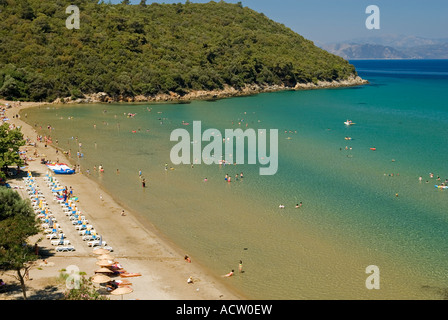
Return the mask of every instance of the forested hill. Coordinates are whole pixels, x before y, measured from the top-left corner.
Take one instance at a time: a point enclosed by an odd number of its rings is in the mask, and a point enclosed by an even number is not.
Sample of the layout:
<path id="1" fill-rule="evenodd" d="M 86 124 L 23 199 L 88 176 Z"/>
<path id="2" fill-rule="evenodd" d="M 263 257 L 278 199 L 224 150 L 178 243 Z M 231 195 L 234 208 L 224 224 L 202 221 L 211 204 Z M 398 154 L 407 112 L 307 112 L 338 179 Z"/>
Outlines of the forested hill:
<path id="1" fill-rule="evenodd" d="M 227 85 L 238 89 L 247 84 L 294 86 L 298 83 L 316 82 L 320 80 L 342 80 L 356 74 L 355 68 L 346 61 L 317 47 L 313 43 L 281 24 L 273 21 L 265 16 L 239 4 L 231 4 L 223 2 L 172 4 L 145 4 L 144 0 L 140 5 L 114 4 L 88 0 L 0 0 L 0 96 L 8 100 L 17 99 L 28 101 L 52 101 L 59 97 L 81 97 L 85 94 L 104 92 L 113 97 L 122 96 L 153 95 L 172 92 L 182 95 L 192 91 L 222 89 Z M 80 8 L 80 29 L 70 29 L 66 28 L 66 21 L 70 14 L 65 11 L 70 4 Z"/>

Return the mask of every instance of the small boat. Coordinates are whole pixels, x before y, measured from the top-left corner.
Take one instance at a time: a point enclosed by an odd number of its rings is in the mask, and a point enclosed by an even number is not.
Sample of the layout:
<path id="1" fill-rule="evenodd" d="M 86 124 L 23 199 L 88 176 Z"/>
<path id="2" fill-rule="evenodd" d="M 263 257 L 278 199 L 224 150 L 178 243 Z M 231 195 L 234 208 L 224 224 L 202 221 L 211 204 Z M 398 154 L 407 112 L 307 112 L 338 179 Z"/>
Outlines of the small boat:
<path id="1" fill-rule="evenodd" d="M 352 140 L 352 138 L 350 137 L 345 137 L 345 140 Z"/>
<path id="2" fill-rule="evenodd" d="M 73 174 L 76 172 L 67 165 L 63 163 L 54 163 L 52 164 L 47 164 L 47 167 L 51 170 L 56 174 Z"/>
<path id="3" fill-rule="evenodd" d="M 355 123 L 351 121 L 353 120 L 348 120 L 343 123 L 348 126 L 356 124 Z"/>

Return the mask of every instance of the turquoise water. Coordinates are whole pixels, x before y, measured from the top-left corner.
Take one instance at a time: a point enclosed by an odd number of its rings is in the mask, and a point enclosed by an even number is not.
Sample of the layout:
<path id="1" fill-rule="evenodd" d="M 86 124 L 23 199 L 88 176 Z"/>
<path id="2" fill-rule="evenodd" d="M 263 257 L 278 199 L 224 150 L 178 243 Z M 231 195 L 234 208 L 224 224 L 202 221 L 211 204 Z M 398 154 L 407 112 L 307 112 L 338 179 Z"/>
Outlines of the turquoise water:
<path id="1" fill-rule="evenodd" d="M 448 154 L 448 105 L 445 95 L 448 84 L 448 60 L 429 61 L 353 61 L 361 77 L 370 80 L 370 85 L 351 88 L 272 93 L 214 101 L 195 101 L 188 104 L 107 104 L 40 108 L 27 110 L 27 121 L 47 134 L 46 125 L 54 127 L 51 135 L 61 149 L 71 150 L 73 162 L 77 163 L 121 202 L 145 217 L 183 249 L 218 276 L 238 267 L 238 262 L 242 258 L 245 272 L 226 280 L 250 297 L 257 299 L 351 299 L 440 298 L 448 284 L 445 276 L 448 271 L 448 215 L 446 210 L 448 191 L 433 188 L 448 178 L 446 154 Z M 193 120 L 202 121 L 202 129 L 215 128 L 223 134 L 226 128 L 279 129 L 279 170 L 274 176 L 259 176 L 259 165 L 173 165 L 168 157 L 175 142 L 169 141 L 172 130 L 183 127 L 191 132 Z M 382 288 L 375 293 L 365 288 L 365 268 L 372 263 L 381 269 Z M 143 190 L 138 175 L 140 169 L 149 187 Z M 103 175 L 92 170 L 101 163 L 106 168 Z M 352 119 L 356 124 L 347 128 L 343 122 Z M 83 158 L 76 159 L 80 141 Z M 230 184 L 224 181 L 225 173 L 233 177 Z M 245 175 L 243 180 L 235 180 L 235 173 Z M 303 207 L 296 209 L 295 204 L 303 201 Z M 285 210 L 278 209 L 279 204 L 285 204 Z M 135 117 L 126 117 L 130 111 Z"/>

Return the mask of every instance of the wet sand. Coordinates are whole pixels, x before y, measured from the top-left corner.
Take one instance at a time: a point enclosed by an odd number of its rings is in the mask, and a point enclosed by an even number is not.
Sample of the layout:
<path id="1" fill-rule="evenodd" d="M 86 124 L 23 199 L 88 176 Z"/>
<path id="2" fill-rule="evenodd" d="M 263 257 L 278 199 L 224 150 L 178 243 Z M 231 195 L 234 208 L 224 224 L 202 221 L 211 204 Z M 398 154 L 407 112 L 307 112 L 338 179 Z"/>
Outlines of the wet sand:
<path id="1" fill-rule="evenodd" d="M 182 251 L 147 221 L 143 221 L 137 213 L 130 211 L 119 204 L 96 183 L 84 175 L 78 173 L 73 175 L 53 175 L 63 185 L 73 188 L 75 196 L 79 197 L 78 206 L 89 221 L 102 236 L 104 241 L 113 248 L 112 254 L 128 272 L 142 273 L 140 277 L 128 278 L 132 283 L 133 292 L 125 296 L 125 299 L 154 300 L 232 300 L 247 299 L 225 283 L 231 282 L 232 278 L 219 279 L 214 277 L 190 255 L 192 263 L 187 263 L 184 259 L 184 255 L 189 253 Z M 48 239 L 41 234 L 35 238 L 44 237 L 39 244 L 42 250 L 48 250 L 52 255 L 46 260 L 49 264 L 39 267 L 43 260 L 38 260 L 30 272 L 30 280 L 26 284 L 31 291 L 37 292 L 59 276 L 60 270 L 72 265 L 77 267 L 89 277 L 99 268 L 96 264 L 97 257 L 77 233 L 57 203 L 53 201 L 50 190 L 43 180 L 48 171 L 47 167 L 40 163 L 40 156 L 34 161 L 29 161 L 29 168 L 36 180 L 56 218 L 76 250 L 72 252 L 56 252 Z M 13 107 L 6 110 L 6 115 L 10 118 L 9 122 L 21 127 L 24 137 L 36 142 L 37 132 L 20 118 L 13 118 L 20 110 L 40 105 L 45 105 L 45 103 L 22 102 L 20 106 L 14 102 L 9 102 Z M 55 161 L 58 157 L 61 162 L 69 163 L 68 159 L 60 152 L 56 154 L 56 149 L 38 142 L 36 147 L 27 146 L 27 155 L 32 157 L 35 149 L 39 155 L 45 154 L 47 159 Z M 19 188 L 25 184 L 22 179 L 12 179 L 8 181 L 23 197 L 28 198 L 23 189 Z M 2 274 L 3 281 L 10 282 L 15 280 L 6 274 Z M 194 279 L 194 284 L 188 284 L 187 280 L 190 276 Z M 109 299 L 121 299 L 121 296 L 109 295 Z M 21 297 L 21 293 L 13 297 L 8 297 L 13 299 Z M 120 215 L 124 208 L 126 216 Z M 8 101 L 0 101 L 3 105 Z M 66 291 L 64 287 L 58 290 Z"/>

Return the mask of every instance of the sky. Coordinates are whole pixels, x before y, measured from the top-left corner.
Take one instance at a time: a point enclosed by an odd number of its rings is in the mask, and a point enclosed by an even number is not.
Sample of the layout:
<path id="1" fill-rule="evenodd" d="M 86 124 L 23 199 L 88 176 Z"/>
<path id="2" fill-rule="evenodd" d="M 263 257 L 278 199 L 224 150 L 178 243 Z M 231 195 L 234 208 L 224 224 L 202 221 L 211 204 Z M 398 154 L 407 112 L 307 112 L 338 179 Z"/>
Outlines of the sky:
<path id="1" fill-rule="evenodd" d="M 433 39 L 448 38 L 448 0 L 307 0 L 241 0 L 243 6 L 248 7 L 256 11 L 261 12 L 274 21 L 281 23 L 308 39 L 313 41 L 317 44 L 322 44 L 336 42 L 343 42 L 348 40 L 389 35 L 398 35 L 415 36 Z M 380 29 L 367 29 L 366 22 L 371 13 L 366 13 L 366 8 L 370 5 L 376 5 L 379 9 L 379 15 Z M 185 0 L 173 0 L 155 1 L 147 0 L 147 5 L 154 2 L 161 3 L 185 3 Z M 190 0 L 190 2 L 201 3 L 207 2 L 211 0 Z M 236 3 L 240 0 L 224 0 L 229 3 Z M 141 0 L 131 0 L 131 4 L 138 4 Z M 112 3 L 118 3 L 122 0 L 111 0 Z"/>

